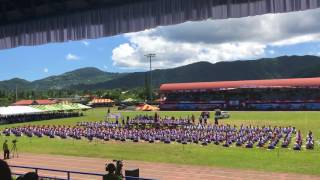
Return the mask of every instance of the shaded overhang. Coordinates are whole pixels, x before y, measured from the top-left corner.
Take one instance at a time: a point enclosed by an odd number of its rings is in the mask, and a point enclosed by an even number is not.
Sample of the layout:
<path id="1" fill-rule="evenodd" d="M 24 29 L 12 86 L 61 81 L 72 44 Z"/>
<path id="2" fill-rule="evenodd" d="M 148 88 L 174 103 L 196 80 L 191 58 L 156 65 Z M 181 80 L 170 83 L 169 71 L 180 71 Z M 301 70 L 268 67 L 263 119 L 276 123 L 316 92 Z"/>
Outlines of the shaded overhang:
<path id="1" fill-rule="evenodd" d="M 320 77 L 316 77 L 314 78 L 303 78 L 281 79 L 258 80 L 231 81 L 209 82 L 180 83 L 176 83 L 164 84 L 160 86 L 160 92 L 164 93 L 167 92 L 191 91 L 223 90 L 230 89 L 241 89 L 272 88 L 320 88 Z"/>
<path id="2" fill-rule="evenodd" d="M 173 25 L 189 21 L 199 21 L 209 19 L 215 19 L 236 18 L 266 14 L 271 13 L 280 13 L 312 9 L 320 7 L 320 0 L 0 0 L 0 49 L 12 48 L 20 46 L 38 45 L 53 42 L 63 42 L 71 40 L 91 39 L 110 36 L 130 32 L 135 32 L 159 26 Z"/>

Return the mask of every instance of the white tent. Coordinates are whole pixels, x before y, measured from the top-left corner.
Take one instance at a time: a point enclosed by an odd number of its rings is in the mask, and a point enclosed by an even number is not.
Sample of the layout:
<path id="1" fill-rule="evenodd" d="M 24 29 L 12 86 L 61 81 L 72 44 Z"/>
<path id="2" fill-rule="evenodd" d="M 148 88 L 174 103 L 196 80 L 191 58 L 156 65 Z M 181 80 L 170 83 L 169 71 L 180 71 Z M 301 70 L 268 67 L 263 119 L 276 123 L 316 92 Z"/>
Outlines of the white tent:
<path id="1" fill-rule="evenodd" d="M 126 103 L 130 102 L 134 102 L 138 101 L 132 98 L 129 98 L 122 101 L 122 102 Z"/>
<path id="2" fill-rule="evenodd" d="M 42 112 L 44 111 L 27 106 L 10 106 L 6 107 L 0 107 L 0 116 L 11 116 L 15 115 L 32 114 L 37 114 Z"/>

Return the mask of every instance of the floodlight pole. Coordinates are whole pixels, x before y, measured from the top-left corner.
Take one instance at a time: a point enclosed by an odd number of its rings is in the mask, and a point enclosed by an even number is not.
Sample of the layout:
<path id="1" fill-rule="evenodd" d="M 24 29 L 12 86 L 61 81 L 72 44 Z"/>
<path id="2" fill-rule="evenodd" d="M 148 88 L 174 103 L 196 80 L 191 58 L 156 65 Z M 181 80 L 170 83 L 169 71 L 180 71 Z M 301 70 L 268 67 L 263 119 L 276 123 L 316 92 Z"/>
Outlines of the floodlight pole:
<path id="1" fill-rule="evenodd" d="M 150 92 L 149 97 L 151 102 L 153 98 L 152 97 L 152 58 L 156 57 L 156 54 L 151 53 L 149 54 L 144 55 L 148 58 L 149 58 L 150 72 L 149 71 L 150 75 L 150 91 L 149 94 Z"/>

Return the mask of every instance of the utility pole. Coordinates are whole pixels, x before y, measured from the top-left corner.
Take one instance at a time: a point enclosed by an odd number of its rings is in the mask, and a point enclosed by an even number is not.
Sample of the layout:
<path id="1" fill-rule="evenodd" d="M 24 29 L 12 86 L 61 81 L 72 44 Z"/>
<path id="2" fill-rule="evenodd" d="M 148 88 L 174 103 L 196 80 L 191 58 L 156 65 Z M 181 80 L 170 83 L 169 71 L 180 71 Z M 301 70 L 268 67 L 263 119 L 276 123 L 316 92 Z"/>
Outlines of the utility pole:
<path id="1" fill-rule="evenodd" d="M 150 89 L 149 96 L 151 102 L 153 98 L 152 95 L 153 90 L 152 87 L 152 58 L 156 57 L 156 54 L 150 53 L 145 55 L 148 59 L 149 57 L 150 72 L 149 71 L 150 75 L 150 83 L 149 81 L 150 85 Z"/>

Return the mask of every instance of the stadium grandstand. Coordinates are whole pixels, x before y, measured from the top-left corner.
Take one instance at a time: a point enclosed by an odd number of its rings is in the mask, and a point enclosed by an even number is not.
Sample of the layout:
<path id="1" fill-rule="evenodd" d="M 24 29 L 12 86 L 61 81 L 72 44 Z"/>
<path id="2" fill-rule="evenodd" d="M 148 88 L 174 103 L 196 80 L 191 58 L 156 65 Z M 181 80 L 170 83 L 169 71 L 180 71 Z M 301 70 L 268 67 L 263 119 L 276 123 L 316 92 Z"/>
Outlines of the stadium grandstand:
<path id="1" fill-rule="evenodd" d="M 315 78 L 280 79 L 268 80 L 256 80 L 234 81 L 208 82 L 186 83 L 164 84 L 160 86 L 160 92 L 163 100 L 160 105 L 161 110 L 213 110 L 219 108 L 233 110 L 320 110 L 320 77 Z"/>

